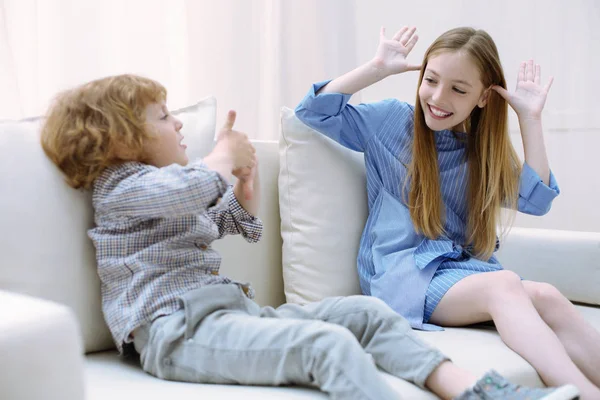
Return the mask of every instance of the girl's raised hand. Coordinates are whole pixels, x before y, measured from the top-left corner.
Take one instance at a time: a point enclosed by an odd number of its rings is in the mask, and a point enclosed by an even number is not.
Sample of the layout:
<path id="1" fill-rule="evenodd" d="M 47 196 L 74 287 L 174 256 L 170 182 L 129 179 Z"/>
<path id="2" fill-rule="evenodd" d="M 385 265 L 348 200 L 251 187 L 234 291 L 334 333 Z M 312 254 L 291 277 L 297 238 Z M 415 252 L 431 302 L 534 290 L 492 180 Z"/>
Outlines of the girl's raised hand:
<path id="1" fill-rule="evenodd" d="M 552 76 L 544 87 L 541 86 L 541 67 L 537 64 L 534 65 L 534 60 L 528 60 L 530 61 L 521 63 L 518 75 L 516 91 L 510 92 L 499 86 L 494 85 L 491 88 L 497 92 L 507 101 L 517 114 L 519 118 L 530 119 L 540 119 L 541 115 L 548 93 L 553 82 Z"/>
<path id="2" fill-rule="evenodd" d="M 376 54 L 373 60 L 374 64 L 383 71 L 385 75 L 389 75 L 398 74 L 407 71 L 420 70 L 421 65 L 411 64 L 406 59 L 418 40 L 418 36 L 416 33 L 416 27 L 411 27 L 403 26 L 391 39 L 387 39 L 385 35 L 385 28 L 382 27 L 380 33 L 380 39 Z"/>

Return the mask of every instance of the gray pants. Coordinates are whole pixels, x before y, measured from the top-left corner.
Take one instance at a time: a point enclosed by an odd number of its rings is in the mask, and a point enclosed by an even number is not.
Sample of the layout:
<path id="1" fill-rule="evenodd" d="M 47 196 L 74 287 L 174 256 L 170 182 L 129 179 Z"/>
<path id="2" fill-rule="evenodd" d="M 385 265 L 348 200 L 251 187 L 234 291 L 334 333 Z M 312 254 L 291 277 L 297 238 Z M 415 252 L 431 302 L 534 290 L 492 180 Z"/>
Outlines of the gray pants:
<path id="1" fill-rule="evenodd" d="M 163 379 L 188 382 L 255 385 L 276 385 L 295 384 L 316 386 L 335 399 L 363 399 L 382 400 L 398 398 L 378 372 L 377 366 L 394 375 L 423 387 L 428 376 L 446 357 L 437 350 L 427 345 L 416 336 L 407 322 L 379 299 L 363 296 L 337 297 L 302 306 L 287 303 L 277 308 L 262 307 L 248 298 L 238 286 L 232 284 L 207 286 L 189 292 L 182 297 L 183 309 L 136 330 L 134 344 L 146 372 Z"/>

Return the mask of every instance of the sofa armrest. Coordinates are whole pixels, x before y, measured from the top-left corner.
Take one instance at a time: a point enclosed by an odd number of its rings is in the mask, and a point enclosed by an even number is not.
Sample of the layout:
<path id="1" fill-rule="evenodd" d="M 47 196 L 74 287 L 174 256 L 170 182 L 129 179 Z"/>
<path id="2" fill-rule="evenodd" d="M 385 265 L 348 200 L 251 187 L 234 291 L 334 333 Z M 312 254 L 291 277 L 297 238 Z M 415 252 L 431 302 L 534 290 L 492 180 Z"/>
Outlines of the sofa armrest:
<path id="1" fill-rule="evenodd" d="M 80 400 L 84 398 L 83 357 L 83 348 L 79 328 L 75 318 L 67 307 L 45 300 L 0 290 L 0 376 L 0 398 L 5 399 L 34 400 L 42 399 L 49 400 Z"/>
<path id="2" fill-rule="evenodd" d="M 569 300 L 596 305 L 600 305 L 600 243 L 600 232 L 583 232 L 525 228 L 518 228 L 514 227 L 509 233 L 499 250 L 498 257 L 504 267 L 519 274 L 525 279 L 551 283 L 561 291 Z"/>

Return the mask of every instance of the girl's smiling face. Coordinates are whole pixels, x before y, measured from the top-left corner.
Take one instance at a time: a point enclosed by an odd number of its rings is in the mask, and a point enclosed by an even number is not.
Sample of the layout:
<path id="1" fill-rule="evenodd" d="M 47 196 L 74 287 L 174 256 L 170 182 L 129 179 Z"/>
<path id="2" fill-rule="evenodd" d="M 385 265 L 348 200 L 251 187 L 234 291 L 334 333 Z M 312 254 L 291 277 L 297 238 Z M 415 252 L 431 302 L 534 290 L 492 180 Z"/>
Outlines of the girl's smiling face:
<path id="1" fill-rule="evenodd" d="M 456 131 L 464 131 L 463 122 L 468 118 L 475 107 L 484 107 L 487 101 L 488 90 L 484 90 L 479 71 L 471 59 L 466 53 L 459 51 L 444 51 L 432 55 L 428 60 L 418 92 L 421 106 L 423 110 L 426 124 L 433 131 L 452 129 Z"/>

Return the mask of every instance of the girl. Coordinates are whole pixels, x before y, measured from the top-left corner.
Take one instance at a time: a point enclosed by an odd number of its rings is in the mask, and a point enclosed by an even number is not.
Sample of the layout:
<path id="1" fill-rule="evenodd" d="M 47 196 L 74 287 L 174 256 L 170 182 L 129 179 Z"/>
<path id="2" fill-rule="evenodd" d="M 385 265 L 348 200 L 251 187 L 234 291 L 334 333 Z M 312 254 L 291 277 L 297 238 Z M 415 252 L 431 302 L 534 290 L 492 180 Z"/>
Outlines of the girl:
<path id="1" fill-rule="evenodd" d="M 418 40 L 415 28 L 403 27 L 390 41 L 382 28 L 378 50 L 372 61 L 332 81 L 315 84 L 296 110 L 297 116 L 307 124 L 347 147 L 365 153 L 369 215 L 361 240 L 358 261 L 359 276 L 363 292 L 382 299 L 419 329 L 440 329 L 434 325 L 459 326 L 493 320 L 504 342 L 533 365 L 547 384 L 557 385 L 569 382 L 579 387 L 584 398 L 600 399 L 600 370 L 594 367 L 600 359 L 600 334 L 585 322 L 568 300 L 549 284 L 521 280 L 515 273 L 504 270 L 493 254 L 499 244 L 496 236 L 501 206 L 536 215 L 545 214 L 560 190 L 549 168 L 543 138 L 541 114 L 552 80 L 542 87 L 540 68 L 531 61 L 520 65 L 516 91 L 508 92 L 495 43 L 486 32 L 469 28 L 459 28 L 448 31 L 435 40 L 425 54 L 422 66 L 410 64 L 406 58 Z M 421 70 L 415 107 L 393 100 L 355 106 L 346 104 L 352 94 L 388 76 L 411 70 Z M 522 166 L 510 142 L 507 126 L 507 102 L 518 115 L 525 152 L 525 162 Z"/>

